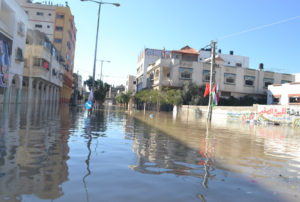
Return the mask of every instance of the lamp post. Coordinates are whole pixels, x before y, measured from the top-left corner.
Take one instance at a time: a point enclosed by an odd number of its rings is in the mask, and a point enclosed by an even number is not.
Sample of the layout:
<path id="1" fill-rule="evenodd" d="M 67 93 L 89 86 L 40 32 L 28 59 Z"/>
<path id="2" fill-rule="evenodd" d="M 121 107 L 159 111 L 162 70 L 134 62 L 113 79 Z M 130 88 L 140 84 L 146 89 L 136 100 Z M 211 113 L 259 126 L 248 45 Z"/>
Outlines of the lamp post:
<path id="1" fill-rule="evenodd" d="M 101 2 L 93 0 L 80 0 L 84 2 L 84 1 L 88 1 L 96 3 L 99 5 L 98 12 L 97 29 L 96 35 L 95 50 L 94 59 L 93 74 L 93 78 L 92 89 L 91 87 L 92 92 L 94 92 L 95 76 L 96 63 L 97 53 L 98 38 L 99 26 L 100 15 L 101 5 L 104 4 L 109 4 L 113 5 L 117 7 L 121 6 L 120 5 L 119 3 L 115 3 L 103 2 L 101 0 Z"/>

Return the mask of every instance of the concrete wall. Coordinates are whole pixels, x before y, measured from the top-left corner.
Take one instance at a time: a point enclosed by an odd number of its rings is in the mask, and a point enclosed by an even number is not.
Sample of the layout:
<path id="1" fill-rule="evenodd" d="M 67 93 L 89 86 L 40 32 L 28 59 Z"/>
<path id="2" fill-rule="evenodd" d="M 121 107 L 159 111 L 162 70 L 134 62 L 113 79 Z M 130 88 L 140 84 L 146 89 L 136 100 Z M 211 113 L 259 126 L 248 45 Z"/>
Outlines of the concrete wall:
<path id="1" fill-rule="evenodd" d="M 249 122 L 259 124 L 264 124 L 268 123 L 277 124 L 289 125 L 295 127 L 300 127 L 300 106 L 295 106 L 261 105 L 254 105 L 251 107 L 229 107 L 219 106 L 213 107 L 212 122 L 220 124 L 225 124 L 228 122 Z M 197 121 L 206 122 L 208 106 L 194 106 L 182 105 L 179 110 L 179 118 L 183 120 Z"/>

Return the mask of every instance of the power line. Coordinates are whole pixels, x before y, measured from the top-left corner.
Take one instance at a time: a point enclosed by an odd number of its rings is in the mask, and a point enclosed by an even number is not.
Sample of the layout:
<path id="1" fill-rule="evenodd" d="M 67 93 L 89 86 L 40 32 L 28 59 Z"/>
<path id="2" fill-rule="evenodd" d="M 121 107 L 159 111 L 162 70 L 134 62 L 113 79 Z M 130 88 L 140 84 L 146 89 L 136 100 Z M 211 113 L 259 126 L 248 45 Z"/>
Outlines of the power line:
<path id="1" fill-rule="evenodd" d="M 293 17 L 286 19 L 278 21 L 273 23 L 267 24 L 252 28 L 244 30 L 245 31 L 242 31 L 231 34 L 220 37 L 220 39 L 230 38 L 231 37 L 240 35 L 246 33 L 262 29 L 276 25 L 284 23 L 295 20 L 300 18 L 300 16 L 296 16 L 294 17 Z"/>

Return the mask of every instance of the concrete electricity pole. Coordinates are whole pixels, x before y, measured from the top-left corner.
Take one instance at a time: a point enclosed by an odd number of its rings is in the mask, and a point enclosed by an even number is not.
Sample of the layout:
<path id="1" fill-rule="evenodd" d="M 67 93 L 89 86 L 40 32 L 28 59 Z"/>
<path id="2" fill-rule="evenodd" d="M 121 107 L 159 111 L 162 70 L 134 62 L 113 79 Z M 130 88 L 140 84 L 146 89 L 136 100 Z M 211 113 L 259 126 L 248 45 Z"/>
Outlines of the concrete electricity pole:
<path id="1" fill-rule="evenodd" d="M 217 42 L 213 41 L 211 41 L 211 52 L 212 50 L 211 56 L 211 60 L 210 77 L 209 93 L 209 97 L 208 110 L 207 121 L 209 122 L 211 121 L 212 113 L 212 91 L 211 93 L 213 83 L 212 79 L 213 75 L 213 72 L 215 64 L 215 47 Z"/>

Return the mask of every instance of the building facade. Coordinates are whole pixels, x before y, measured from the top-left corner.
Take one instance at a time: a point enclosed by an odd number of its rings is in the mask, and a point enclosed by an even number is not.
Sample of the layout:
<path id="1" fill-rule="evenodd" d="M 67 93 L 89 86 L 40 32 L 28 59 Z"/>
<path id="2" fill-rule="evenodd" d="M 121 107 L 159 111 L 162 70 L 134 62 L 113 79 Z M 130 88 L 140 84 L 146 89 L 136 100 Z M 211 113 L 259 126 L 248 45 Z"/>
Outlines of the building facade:
<path id="1" fill-rule="evenodd" d="M 263 70 L 263 66 L 262 64 L 258 70 L 248 68 L 249 64 L 249 58 L 241 56 L 234 57 L 234 55 L 218 54 L 216 57 L 216 64 L 213 71 L 213 79 L 218 85 L 221 97 L 228 97 L 233 96 L 237 98 L 249 95 L 257 97 L 260 97 L 267 94 L 268 85 L 294 82 L 296 76 L 289 74 L 285 74 L 266 71 Z M 178 88 L 182 87 L 185 81 L 190 81 L 199 85 L 205 85 L 210 79 L 210 70 L 211 66 L 210 59 L 208 56 L 207 51 L 197 51 L 187 46 L 180 50 L 172 51 L 171 52 L 169 57 L 160 58 L 147 67 L 147 88 L 162 89 L 166 87 L 173 88 Z"/>
<path id="2" fill-rule="evenodd" d="M 135 93 L 136 91 L 136 77 L 132 75 L 128 75 L 127 78 L 125 87 L 125 91 L 126 93 L 129 92 Z"/>
<path id="3" fill-rule="evenodd" d="M 63 85 L 63 72 L 64 70 L 62 57 L 48 38 L 46 34 L 37 30 L 27 30 L 27 39 L 25 56 L 24 75 L 22 98 L 22 103 L 33 103 L 40 104 L 59 103 L 60 91 Z"/>
<path id="4" fill-rule="evenodd" d="M 38 30 L 45 33 L 53 44 L 55 45 L 56 49 L 60 52 L 64 59 L 64 74 L 63 78 L 64 82 L 62 89 L 61 88 L 60 101 L 62 103 L 69 103 L 72 92 L 74 62 L 75 53 L 76 37 L 77 30 L 74 21 L 74 17 L 66 1 L 66 5 L 57 4 L 55 5 L 50 2 L 40 3 L 34 3 L 30 0 L 18 0 L 18 1 L 29 17 L 29 24 L 31 29 Z"/>
<path id="5" fill-rule="evenodd" d="M 268 87 L 268 91 L 267 104 L 270 105 L 300 105 L 300 82 L 290 82 L 292 83 L 279 84 L 269 85 Z"/>
<path id="6" fill-rule="evenodd" d="M 27 24 L 27 16 L 23 9 L 21 8 L 15 0 L 0 0 L 0 59 L 0 103 L 21 103 L 21 95 L 22 89 L 24 60 L 23 55 L 24 55 L 25 47 Z"/>

